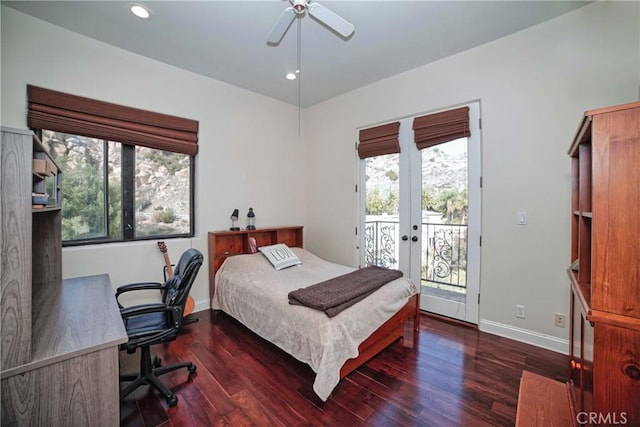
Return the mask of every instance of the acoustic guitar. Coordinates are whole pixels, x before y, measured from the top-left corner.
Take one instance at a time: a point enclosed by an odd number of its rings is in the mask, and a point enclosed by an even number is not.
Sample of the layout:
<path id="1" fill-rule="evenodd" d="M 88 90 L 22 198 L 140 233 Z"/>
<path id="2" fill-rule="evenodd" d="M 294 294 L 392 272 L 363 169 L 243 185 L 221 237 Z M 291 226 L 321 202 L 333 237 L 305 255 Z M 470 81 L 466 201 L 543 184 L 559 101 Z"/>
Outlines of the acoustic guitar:
<path id="1" fill-rule="evenodd" d="M 167 272 L 168 279 L 173 277 L 173 271 L 172 266 L 167 250 L 166 244 L 162 241 L 158 241 L 157 244 L 159 249 L 163 255 Z M 189 294 L 185 305 L 184 316 L 187 316 L 192 313 L 195 307 L 195 303 L 193 298 Z"/>

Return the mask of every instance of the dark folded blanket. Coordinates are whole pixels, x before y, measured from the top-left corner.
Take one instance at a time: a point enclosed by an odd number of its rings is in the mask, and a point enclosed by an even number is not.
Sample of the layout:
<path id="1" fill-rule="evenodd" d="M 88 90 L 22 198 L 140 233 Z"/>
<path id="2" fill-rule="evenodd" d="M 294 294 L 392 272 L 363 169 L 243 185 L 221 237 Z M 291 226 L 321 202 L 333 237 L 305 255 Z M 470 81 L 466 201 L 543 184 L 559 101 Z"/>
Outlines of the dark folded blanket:
<path id="1" fill-rule="evenodd" d="M 289 303 L 295 305 L 302 305 L 325 312 L 327 316 L 332 317 L 363 299 L 384 285 L 402 276 L 403 272 L 375 266 L 370 266 L 310 286 L 288 293 Z"/>

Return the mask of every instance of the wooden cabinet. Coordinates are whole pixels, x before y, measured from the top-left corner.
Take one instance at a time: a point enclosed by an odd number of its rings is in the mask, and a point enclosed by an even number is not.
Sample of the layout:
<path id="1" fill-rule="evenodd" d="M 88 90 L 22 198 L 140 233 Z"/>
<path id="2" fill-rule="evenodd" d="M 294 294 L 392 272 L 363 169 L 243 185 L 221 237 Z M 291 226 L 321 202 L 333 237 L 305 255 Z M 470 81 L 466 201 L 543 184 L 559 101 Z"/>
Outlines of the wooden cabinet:
<path id="1" fill-rule="evenodd" d="M 640 425 L 640 228 L 637 223 L 640 218 L 640 102 L 619 106 L 587 111 L 569 151 L 572 165 L 571 266 L 568 270 L 571 286 L 570 367 L 576 413 L 587 412 L 606 418 L 612 423 Z"/>
<path id="2" fill-rule="evenodd" d="M 1 192 L 0 211 L 1 230 L 0 235 L 0 245 L 2 252 L 0 275 L 2 296 L 0 300 L 2 323 L 1 371 L 27 362 L 31 358 L 32 265 L 31 249 L 32 245 L 32 221 L 31 208 L 32 177 L 30 173 L 32 164 L 33 149 L 31 132 L 3 128 L 0 149 L 0 188 Z"/>
<path id="3" fill-rule="evenodd" d="M 30 131 L 2 128 L 1 161 L 1 173 L 0 182 L 2 199 L 1 216 L 2 278 L 1 282 L 2 344 L 1 370 L 6 370 L 30 361 L 32 350 L 32 311 L 37 311 L 37 307 L 31 307 L 35 292 L 45 287 L 48 282 L 61 282 L 61 176 L 55 163 L 37 137 Z M 34 208 L 33 193 L 47 194 L 46 200 L 40 208 Z M 40 161 L 44 166 L 42 172 L 32 170 Z"/>
<path id="4" fill-rule="evenodd" d="M 256 240 L 257 247 L 270 245 L 278 243 L 284 243 L 291 247 L 303 247 L 303 226 L 282 226 L 284 227 L 262 228 L 254 230 L 224 231 L 208 232 L 209 283 L 210 295 L 210 300 L 213 296 L 214 292 L 214 282 L 215 274 L 226 258 L 233 255 L 246 254 L 251 253 L 250 246 L 250 237 Z"/>
<path id="5" fill-rule="evenodd" d="M 0 151 L 0 221 L 1 227 L 0 240 L 1 256 L 0 275 L 2 326 L 1 332 L 2 356 L 0 369 L 1 403 L 1 425 L 6 426 L 66 425 L 101 426 L 117 425 L 119 416 L 118 344 L 126 342 L 127 337 L 108 276 L 104 275 L 62 280 L 61 253 L 62 188 L 61 173 L 40 142 L 30 131 L 2 128 Z M 41 207 L 34 207 L 33 193 L 48 192 L 46 203 Z M 43 171 L 33 170 L 40 167 L 34 159 L 49 162 Z"/>

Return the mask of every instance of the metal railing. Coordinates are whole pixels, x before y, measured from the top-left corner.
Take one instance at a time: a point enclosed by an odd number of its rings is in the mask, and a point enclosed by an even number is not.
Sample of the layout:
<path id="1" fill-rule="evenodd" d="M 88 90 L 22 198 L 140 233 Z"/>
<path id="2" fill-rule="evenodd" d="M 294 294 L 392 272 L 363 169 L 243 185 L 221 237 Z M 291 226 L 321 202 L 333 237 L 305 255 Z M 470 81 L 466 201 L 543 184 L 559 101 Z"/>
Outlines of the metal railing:
<path id="1" fill-rule="evenodd" d="M 452 286 L 456 288 L 466 288 L 467 248 L 467 225 L 429 223 L 424 221 L 422 228 L 421 281 L 426 285 L 441 285 Z M 399 221 L 376 220 L 365 222 L 365 264 L 382 266 L 389 268 L 398 268 L 399 248 Z"/>

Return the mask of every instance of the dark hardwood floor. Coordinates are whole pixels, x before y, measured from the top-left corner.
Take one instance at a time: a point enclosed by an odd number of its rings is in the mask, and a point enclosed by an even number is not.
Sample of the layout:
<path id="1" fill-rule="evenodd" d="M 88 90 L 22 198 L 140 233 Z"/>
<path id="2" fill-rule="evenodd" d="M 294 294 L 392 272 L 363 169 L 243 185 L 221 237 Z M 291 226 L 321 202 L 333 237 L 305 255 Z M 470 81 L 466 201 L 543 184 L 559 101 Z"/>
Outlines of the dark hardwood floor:
<path id="1" fill-rule="evenodd" d="M 169 408 L 164 399 L 147 386 L 142 387 L 121 402 L 120 417 L 122 426 L 215 426 L 219 425 L 290 426 L 312 425 L 329 426 L 514 426 L 520 378 L 524 369 L 554 379 L 566 380 L 567 356 L 436 319 L 423 314 L 419 333 L 414 335 L 408 328 L 404 341 L 398 340 L 366 364 L 342 380 L 326 403 L 317 398 L 312 389 L 314 374 L 310 368 L 254 334 L 226 314 L 204 311 L 196 314 L 200 321 L 186 326 L 176 341 L 152 347 L 152 353 L 161 357 L 164 364 L 190 360 L 198 366 L 198 372 L 190 378 L 186 369 L 161 376 L 162 380 L 179 396 L 178 406 Z M 120 351 L 121 373 L 138 370 L 139 354 L 129 355 Z"/>

